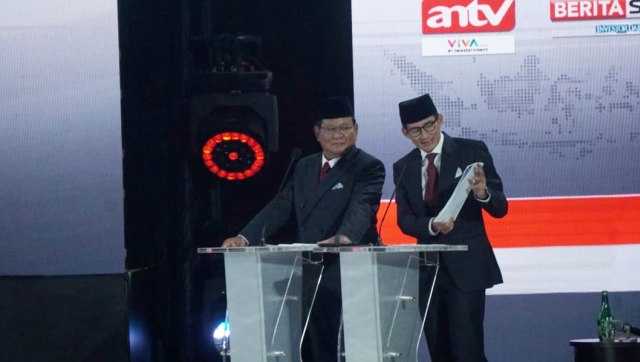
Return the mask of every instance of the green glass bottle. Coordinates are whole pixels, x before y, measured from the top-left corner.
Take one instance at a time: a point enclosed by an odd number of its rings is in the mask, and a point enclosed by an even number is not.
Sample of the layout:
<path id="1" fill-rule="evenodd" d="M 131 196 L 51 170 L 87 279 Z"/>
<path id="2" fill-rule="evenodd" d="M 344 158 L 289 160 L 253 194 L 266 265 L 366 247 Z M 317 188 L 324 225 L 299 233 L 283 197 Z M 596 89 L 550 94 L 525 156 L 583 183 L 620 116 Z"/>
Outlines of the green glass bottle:
<path id="1" fill-rule="evenodd" d="M 601 304 L 600 311 L 598 317 L 597 323 L 598 327 L 598 336 L 601 341 L 612 341 L 614 338 L 614 330 L 612 322 L 613 318 L 610 308 L 608 298 L 608 292 L 606 291 L 602 291 L 601 298 Z"/>

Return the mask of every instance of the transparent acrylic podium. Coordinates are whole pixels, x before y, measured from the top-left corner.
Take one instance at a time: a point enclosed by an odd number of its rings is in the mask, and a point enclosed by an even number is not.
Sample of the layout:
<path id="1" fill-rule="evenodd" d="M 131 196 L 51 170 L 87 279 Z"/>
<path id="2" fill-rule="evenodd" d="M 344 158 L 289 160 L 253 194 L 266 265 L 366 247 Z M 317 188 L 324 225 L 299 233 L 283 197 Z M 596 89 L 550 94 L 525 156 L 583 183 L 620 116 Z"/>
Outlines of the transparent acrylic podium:
<path id="1" fill-rule="evenodd" d="M 199 248 L 198 253 L 224 253 L 227 297 L 227 308 L 231 331 L 230 346 L 231 361 L 252 362 L 300 362 L 300 347 L 322 272 L 322 265 L 310 261 L 305 254 L 340 253 L 343 324 L 342 330 L 344 345 L 337 343 L 345 362 L 392 362 L 417 361 L 417 351 L 424 321 L 419 309 L 419 270 L 421 265 L 433 267 L 437 275 L 439 252 L 467 251 L 467 245 L 348 246 L 323 246 L 294 244 L 290 246 L 275 246 L 232 248 Z M 436 257 L 428 260 L 427 255 Z"/>
<path id="2" fill-rule="evenodd" d="M 251 362 L 268 362 L 301 361 L 300 350 L 302 338 L 322 271 L 323 265 L 312 263 L 302 253 L 314 249 L 314 245 L 281 247 L 275 246 L 232 248 L 199 248 L 197 253 L 224 253 L 227 300 L 227 311 L 231 334 L 221 354 L 232 361 Z"/>
<path id="3" fill-rule="evenodd" d="M 407 245 L 381 247 L 343 248 L 340 255 L 344 340 L 344 354 L 346 362 L 376 362 L 417 361 L 418 348 L 424 321 L 419 306 L 419 270 L 421 265 L 432 267 L 437 277 L 439 252 L 467 251 L 467 245 Z M 423 296 L 430 299 L 435 277 L 428 296 Z"/>

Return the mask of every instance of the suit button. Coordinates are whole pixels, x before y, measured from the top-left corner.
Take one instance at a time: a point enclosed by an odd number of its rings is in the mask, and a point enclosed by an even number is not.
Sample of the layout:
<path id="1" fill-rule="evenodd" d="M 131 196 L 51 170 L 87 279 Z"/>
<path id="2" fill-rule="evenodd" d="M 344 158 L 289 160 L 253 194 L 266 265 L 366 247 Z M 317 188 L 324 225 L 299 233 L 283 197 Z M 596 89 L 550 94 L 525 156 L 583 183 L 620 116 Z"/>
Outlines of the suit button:
<path id="1" fill-rule="evenodd" d="M 302 202 L 300 205 L 301 208 L 304 208 L 305 206 L 304 202 L 303 204 Z"/>
<path id="2" fill-rule="evenodd" d="M 303 227 L 299 228 L 302 230 L 300 231 L 305 231 L 305 228 Z"/>

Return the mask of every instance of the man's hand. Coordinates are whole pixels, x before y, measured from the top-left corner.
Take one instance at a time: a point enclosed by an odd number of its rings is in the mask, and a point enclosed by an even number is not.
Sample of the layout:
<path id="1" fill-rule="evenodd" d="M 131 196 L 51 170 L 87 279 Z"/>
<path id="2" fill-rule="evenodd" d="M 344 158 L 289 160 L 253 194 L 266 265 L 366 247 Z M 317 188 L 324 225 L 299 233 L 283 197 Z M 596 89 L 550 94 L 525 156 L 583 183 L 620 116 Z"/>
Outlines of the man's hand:
<path id="1" fill-rule="evenodd" d="M 486 179 L 484 171 L 481 164 L 476 163 L 474 166 L 474 174 L 469 180 L 469 184 L 474 194 L 477 199 L 484 200 L 489 197 L 487 190 Z"/>
<path id="2" fill-rule="evenodd" d="M 450 218 L 446 221 L 442 222 L 438 222 L 434 221 L 431 224 L 431 228 L 437 235 L 438 233 L 447 234 L 453 230 L 454 226 L 454 218 Z"/>
<path id="3" fill-rule="evenodd" d="M 337 243 L 340 244 L 352 244 L 352 242 L 347 236 L 338 234 L 327 239 L 318 242 L 317 244 L 320 245 L 332 245 Z"/>
<path id="4" fill-rule="evenodd" d="M 227 239 L 224 241 L 221 247 L 243 247 L 248 246 L 248 245 L 247 241 L 243 238 L 239 236 L 235 236 Z"/>

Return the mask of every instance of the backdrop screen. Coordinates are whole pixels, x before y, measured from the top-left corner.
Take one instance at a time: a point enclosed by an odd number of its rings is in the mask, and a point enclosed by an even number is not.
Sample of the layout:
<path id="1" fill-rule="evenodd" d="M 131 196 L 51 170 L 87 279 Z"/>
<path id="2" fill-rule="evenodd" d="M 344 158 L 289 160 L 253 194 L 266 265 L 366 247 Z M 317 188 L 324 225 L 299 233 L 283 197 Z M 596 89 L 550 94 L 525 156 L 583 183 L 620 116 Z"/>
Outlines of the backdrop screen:
<path id="1" fill-rule="evenodd" d="M 124 245 L 120 103 L 118 61 L 117 0 L 80 1 L 76 0 L 3 0 L 0 16 L 0 275 L 77 274 L 124 272 Z"/>
<path id="2" fill-rule="evenodd" d="M 551 0 L 547 1 L 485 0 L 412 0 L 406 1 L 352 0 L 352 13 L 355 101 L 356 115 L 360 124 L 358 144 L 384 161 L 387 171 L 384 193 L 389 200 L 393 188 L 391 164 L 414 147 L 400 132 L 398 102 L 429 92 L 444 119 L 443 131 L 453 136 L 481 139 L 488 145 L 510 201 L 509 215 L 505 219 L 487 221 L 491 239 L 505 276 L 505 284 L 493 289 L 493 293 L 531 293 L 564 291 L 639 290 L 635 277 L 640 270 L 632 255 L 640 255 L 640 234 L 635 220 L 640 214 L 640 75 L 637 64 L 637 53 L 640 46 L 640 1 Z M 388 243 L 416 242 L 400 233 L 395 224 L 395 208 L 392 204 L 383 229 L 383 240 Z"/>

